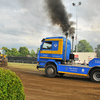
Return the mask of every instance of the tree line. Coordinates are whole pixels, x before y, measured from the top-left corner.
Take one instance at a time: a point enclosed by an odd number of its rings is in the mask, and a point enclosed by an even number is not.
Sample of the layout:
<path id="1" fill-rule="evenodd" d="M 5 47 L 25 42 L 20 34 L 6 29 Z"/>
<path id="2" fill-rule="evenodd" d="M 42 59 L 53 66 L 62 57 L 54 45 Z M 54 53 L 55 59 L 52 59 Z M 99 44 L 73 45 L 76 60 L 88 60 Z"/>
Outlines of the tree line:
<path id="1" fill-rule="evenodd" d="M 29 48 L 24 47 L 20 47 L 18 51 L 16 48 L 9 49 L 6 47 L 2 47 L 2 50 L 3 48 L 6 52 L 7 56 L 11 56 L 18 57 L 18 56 L 25 57 L 28 55 L 30 55 L 32 57 L 36 57 L 37 53 L 38 55 L 39 49 L 40 48 L 37 48 L 37 52 L 35 54 L 35 52 L 32 48 L 31 52 L 27 49 Z"/>
<path id="2" fill-rule="evenodd" d="M 89 42 L 88 42 L 84 39 L 85 40 L 80 40 L 78 43 L 78 52 L 96 52 L 97 53 L 97 57 L 100 58 L 100 44 L 97 45 L 97 47 L 95 47 L 94 51 L 92 45 L 91 46 Z M 74 53 L 76 50 L 76 45 L 75 48 Z"/>
<path id="3" fill-rule="evenodd" d="M 24 56 L 30 55 L 32 57 L 36 57 L 37 53 L 38 55 L 39 49 L 40 48 L 37 48 L 37 52 L 35 54 L 35 52 L 32 48 L 31 52 L 27 49 L 29 48 L 24 47 L 20 47 L 18 51 L 16 48 L 12 48 L 11 50 L 6 47 L 1 47 L 6 50 L 6 54 L 9 56 L 16 56 L 14 57 L 19 56 L 21 56 L 26 57 Z M 84 40 L 80 40 L 78 43 L 78 52 L 94 52 L 93 47 L 89 44 L 91 43 L 87 42 L 84 38 Z M 100 45 L 99 43 L 95 49 L 96 54 L 97 52 L 97 57 L 100 58 Z M 76 45 L 75 48 L 74 52 L 76 52 Z"/>

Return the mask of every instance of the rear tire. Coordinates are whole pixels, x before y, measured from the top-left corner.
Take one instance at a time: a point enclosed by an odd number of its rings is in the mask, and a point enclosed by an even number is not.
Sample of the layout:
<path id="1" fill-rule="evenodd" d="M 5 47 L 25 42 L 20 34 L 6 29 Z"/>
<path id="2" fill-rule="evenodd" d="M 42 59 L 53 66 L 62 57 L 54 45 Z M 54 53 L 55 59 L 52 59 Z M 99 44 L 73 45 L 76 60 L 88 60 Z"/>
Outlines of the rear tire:
<path id="1" fill-rule="evenodd" d="M 8 64 L 8 59 L 6 58 L 2 60 L 2 66 L 7 66 Z"/>
<path id="2" fill-rule="evenodd" d="M 91 81 L 96 82 L 100 82 L 100 68 L 99 68 L 92 70 L 90 73 L 90 77 Z"/>
<path id="3" fill-rule="evenodd" d="M 51 78 L 55 77 L 57 75 L 57 71 L 56 66 L 51 64 L 52 65 L 47 65 L 45 69 L 45 72 L 46 76 L 47 76 Z"/>

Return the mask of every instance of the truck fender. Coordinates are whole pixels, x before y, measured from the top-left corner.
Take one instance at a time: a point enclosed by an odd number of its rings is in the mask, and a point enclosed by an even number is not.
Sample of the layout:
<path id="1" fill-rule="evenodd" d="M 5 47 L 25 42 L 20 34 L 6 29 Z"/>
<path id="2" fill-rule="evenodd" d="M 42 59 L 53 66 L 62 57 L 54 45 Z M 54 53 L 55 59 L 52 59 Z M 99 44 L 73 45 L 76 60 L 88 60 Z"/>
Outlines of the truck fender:
<path id="1" fill-rule="evenodd" d="M 90 75 L 90 72 L 95 69 L 100 68 L 100 66 L 95 66 L 89 69 L 91 70 L 88 71 L 88 75 Z"/>
<path id="2" fill-rule="evenodd" d="M 48 64 L 52 64 L 55 65 L 58 70 L 58 63 L 54 60 L 48 60 L 45 64 L 45 68 Z"/>

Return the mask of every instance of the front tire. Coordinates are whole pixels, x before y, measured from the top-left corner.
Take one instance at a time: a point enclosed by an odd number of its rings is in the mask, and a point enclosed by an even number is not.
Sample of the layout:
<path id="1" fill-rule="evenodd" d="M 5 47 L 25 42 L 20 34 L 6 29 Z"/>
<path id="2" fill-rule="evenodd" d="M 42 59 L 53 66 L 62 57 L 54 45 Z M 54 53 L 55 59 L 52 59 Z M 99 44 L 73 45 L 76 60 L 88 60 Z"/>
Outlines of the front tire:
<path id="1" fill-rule="evenodd" d="M 46 76 L 50 77 L 51 78 L 55 77 L 57 74 L 57 70 L 55 65 L 47 65 L 45 69 L 45 72 Z"/>
<path id="2" fill-rule="evenodd" d="M 98 69 L 93 69 L 95 70 L 91 71 L 90 76 L 91 81 L 96 82 L 100 82 L 100 68 L 96 68 Z"/>

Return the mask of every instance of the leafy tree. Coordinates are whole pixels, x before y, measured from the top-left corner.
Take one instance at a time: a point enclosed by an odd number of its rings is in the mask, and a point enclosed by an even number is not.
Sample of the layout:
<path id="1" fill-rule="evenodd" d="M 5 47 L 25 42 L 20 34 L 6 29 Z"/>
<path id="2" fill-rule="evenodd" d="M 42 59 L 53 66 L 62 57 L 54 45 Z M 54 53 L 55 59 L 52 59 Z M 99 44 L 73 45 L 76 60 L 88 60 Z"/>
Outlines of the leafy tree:
<path id="1" fill-rule="evenodd" d="M 1 48 L 5 50 L 7 55 L 10 56 L 11 56 L 11 50 L 6 47 L 3 47 Z"/>
<path id="2" fill-rule="evenodd" d="M 100 43 L 99 45 L 98 43 L 97 48 L 94 49 L 96 49 L 97 57 L 100 58 Z"/>
<path id="3" fill-rule="evenodd" d="M 20 54 L 16 48 L 12 48 L 11 53 L 12 56 L 20 56 Z"/>
<path id="4" fill-rule="evenodd" d="M 31 50 L 30 56 L 32 57 L 36 57 L 35 51 L 33 50 Z"/>
<path id="5" fill-rule="evenodd" d="M 24 47 L 21 47 L 19 48 L 20 56 L 24 56 L 24 57 L 28 55 L 29 53 L 29 52 L 28 48 Z"/>
<path id="6" fill-rule="evenodd" d="M 36 58 L 39 52 L 40 48 L 37 48 L 36 56 Z"/>
<path id="7" fill-rule="evenodd" d="M 78 52 L 93 52 L 93 48 L 90 44 L 90 43 L 85 40 L 80 40 L 78 44 Z"/>
<path id="8" fill-rule="evenodd" d="M 37 48 L 37 50 L 36 54 L 38 54 L 40 49 L 41 48 Z"/>

